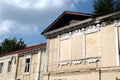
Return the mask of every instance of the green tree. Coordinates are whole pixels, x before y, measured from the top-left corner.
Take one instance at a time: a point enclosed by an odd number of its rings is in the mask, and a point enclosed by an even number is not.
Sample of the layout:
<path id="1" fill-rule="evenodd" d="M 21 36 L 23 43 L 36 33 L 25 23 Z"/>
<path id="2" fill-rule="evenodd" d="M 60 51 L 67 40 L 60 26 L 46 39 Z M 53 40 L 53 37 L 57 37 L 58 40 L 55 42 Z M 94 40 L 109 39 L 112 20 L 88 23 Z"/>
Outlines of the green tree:
<path id="1" fill-rule="evenodd" d="M 24 42 L 21 37 L 17 42 L 17 39 L 15 38 L 11 39 L 7 38 L 1 43 L 0 48 L 0 53 L 4 53 L 11 52 L 17 50 L 22 49 L 26 47 L 26 43 L 25 45 Z"/>
<path id="2" fill-rule="evenodd" d="M 92 11 L 96 14 L 100 14 L 103 15 L 104 14 L 108 14 L 114 12 L 114 0 L 94 0 L 93 5 L 94 11 Z"/>

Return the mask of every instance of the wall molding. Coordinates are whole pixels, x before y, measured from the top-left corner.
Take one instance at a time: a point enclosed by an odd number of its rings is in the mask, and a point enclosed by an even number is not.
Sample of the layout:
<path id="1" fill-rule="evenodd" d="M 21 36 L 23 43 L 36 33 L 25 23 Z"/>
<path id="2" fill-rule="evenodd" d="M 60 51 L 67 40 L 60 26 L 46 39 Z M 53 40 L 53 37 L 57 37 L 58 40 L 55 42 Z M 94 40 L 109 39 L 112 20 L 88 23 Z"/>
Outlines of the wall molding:
<path id="1" fill-rule="evenodd" d="M 100 27 L 99 29 L 100 26 L 97 26 L 101 24 L 98 24 L 96 25 L 92 25 L 85 28 L 85 34 L 87 34 L 99 31 Z"/>
<path id="2" fill-rule="evenodd" d="M 93 58 L 89 58 L 85 60 L 86 62 L 91 63 L 95 63 L 99 61 L 101 59 L 98 57 L 94 58 L 93 56 Z"/>
<path id="3" fill-rule="evenodd" d="M 67 66 L 69 64 L 76 65 L 84 63 L 86 63 L 86 62 L 90 64 L 91 63 L 98 63 L 96 62 L 100 61 L 101 57 L 88 57 L 90 58 L 86 58 L 77 60 L 73 60 L 69 61 L 69 60 L 64 61 L 60 61 L 58 64 L 61 66 Z"/>
<path id="4" fill-rule="evenodd" d="M 77 65 L 83 63 L 83 60 L 79 60 L 81 61 L 72 61 L 70 62 L 74 65 Z"/>
<path id="5" fill-rule="evenodd" d="M 61 41 L 62 40 L 69 39 L 71 35 L 72 37 L 76 36 L 83 35 L 83 33 L 88 34 L 99 31 L 101 26 L 101 24 L 99 24 L 95 25 L 88 26 L 85 28 L 77 29 L 63 34 L 59 35 Z"/>
<path id="6" fill-rule="evenodd" d="M 58 64 L 61 66 L 65 66 L 69 64 L 69 61 L 60 61 Z"/>

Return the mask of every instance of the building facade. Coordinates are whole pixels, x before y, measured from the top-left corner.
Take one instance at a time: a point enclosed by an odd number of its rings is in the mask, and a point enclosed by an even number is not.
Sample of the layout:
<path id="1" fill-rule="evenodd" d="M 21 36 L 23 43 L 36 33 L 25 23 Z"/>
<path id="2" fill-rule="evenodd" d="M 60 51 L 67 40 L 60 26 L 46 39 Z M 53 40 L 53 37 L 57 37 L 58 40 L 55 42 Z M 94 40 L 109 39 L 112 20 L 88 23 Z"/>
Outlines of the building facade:
<path id="1" fill-rule="evenodd" d="M 14 52 L 7 53 L 3 55 L 1 53 L 0 58 L 0 80 L 41 80 L 42 78 L 42 77 L 44 70 L 45 53 L 47 51 L 45 51 L 46 49 L 46 44 L 37 44 L 39 45 L 34 45 L 21 50 L 14 51 Z"/>
<path id="2" fill-rule="evenodd" d="M 17 65 L 16 65 L 18 58 L 18 54 L 12 54 L 8 55 L 1 55 L 0 58 L 0 79 L 3 80 L 14 80 L 16 76 L 16 69 Z"/>
<path id="3" fill-rule="evenodd" d="M 43 34 L 47 40 L 47 44 L 40 44 L 28 47 L 24 49 L 4 54 L 0 54 L 0 80 L 120 80 L 120 12 L 117 12 L 105 15 L 100 16 L 100 15 L 89 14 L 74 12 L 65 11 L 64 13 L 60 15 L 57 19 L 42 32 L 42 36 Z"/>
<path id="4" fill-rule="evenodd" d="M 47 55 L 46 72 L 44 75 L 44 79 L 42 80 L 120 80 L 120 50 L 119 52 L 120 46 L 120 12 L 117 12 L 102 16 L 90 14 L 86 14 L 74 12 L 65 12 L 59 16 L 50 26 L 44 30 L 42 34 L 47 38 Z"/>

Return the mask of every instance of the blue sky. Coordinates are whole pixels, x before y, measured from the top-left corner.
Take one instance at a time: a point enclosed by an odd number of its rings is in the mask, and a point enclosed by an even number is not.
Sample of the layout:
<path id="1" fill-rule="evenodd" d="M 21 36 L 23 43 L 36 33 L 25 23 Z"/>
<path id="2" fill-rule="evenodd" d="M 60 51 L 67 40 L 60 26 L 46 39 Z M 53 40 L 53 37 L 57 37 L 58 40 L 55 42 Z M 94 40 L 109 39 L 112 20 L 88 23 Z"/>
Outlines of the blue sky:
<path id="1" fill-rule="evenodd" d="M 64 11 L 73 11 L 85 13 L 92 13 L 93 9 L 93 0 L 0 0 L 0 42 L 1 42 L 6 38 L 11 38 L 16 37 L 17 39 L 22 38 L 24 42 L 28 45 L 36 44 L 37 43 L 44 42 L 46 41 L 44 37 L 41 35 L 39 34 L 50 24 Z"/>

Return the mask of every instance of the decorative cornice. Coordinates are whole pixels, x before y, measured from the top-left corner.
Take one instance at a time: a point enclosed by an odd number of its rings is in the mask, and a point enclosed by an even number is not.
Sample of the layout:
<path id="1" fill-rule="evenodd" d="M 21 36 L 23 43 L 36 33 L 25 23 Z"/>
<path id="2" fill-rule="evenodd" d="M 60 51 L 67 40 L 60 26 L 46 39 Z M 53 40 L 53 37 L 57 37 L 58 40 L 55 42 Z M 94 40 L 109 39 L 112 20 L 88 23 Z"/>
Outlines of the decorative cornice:
<path id="1" fill-rule="evenodd" d="M 71 63 L 75 65 L 83 63 L 83 61 L 81 60 L 79 61 L 72 61 Z"/>
<path id="2" fill-rule="evenodd" d="M 89 26 L 85 28 L 85 34 L 88 34 L 94 32 L 99 31 L 100 27 L 99 29 L 100 25 L 100 24 L 95 25 L 97 26 L 93 25 Z"/>
<path id="3" fill-rule="evenodd" d="M 71 32 L 60 35 L 60 40 L 69 39 L 71 34 L 68 34 Z"/>
<path id="4" fill-rule="evenodd" d="M 58 63 L 60 66 L 65 66 L 69 64 L 69 61 L 62 61 Z"/>
<path id="5" fill-rule="evenodd" d="M 114 20 L 114 23 L 115 27 L 120 27 L 120 19 L 116 20 Z"/>
<path id="6" fill-rule="evenodd" d="M 87 58 L 78 60 L 64 61 L 60 61 L 58 64 L 58 65 L 63 66 L 65 66 L 69 64 L 78 65 L 78 64 L 87 63 L 85 62 L 90 63 L 95 63 L 99 61 L 100 61 L 100 57 L 89 57 L 91 58 Z"/>
<path id="7" fill-rule="evenodd" d="M 71 35 L 72 36 L 74 37 L 75 36 L 76 36 L 84 34 L 82 33 L 87 34 L 99 31 L 101 26 L 101 24 L 96 24 L 98 25 L 92 25 L 85 28 L 78 29 L 71 31 L 70 32 L 59 35 L 60 40 L 69 39 Z"/>
<path id="8" fill-rule="evenodd" d="M 85 60 L 86 62 L 91 63 L 95 63 L 99 61 L 100 60 L 98 56 L 97 58 L 89 58 Z"/>
<path id="9" fill-rule="evenodd" d="M 73 37 L 79 35 L 83 34 L 83 30 L 82 29 L 79 29 L 72 31 L 72 35 Z"/>

